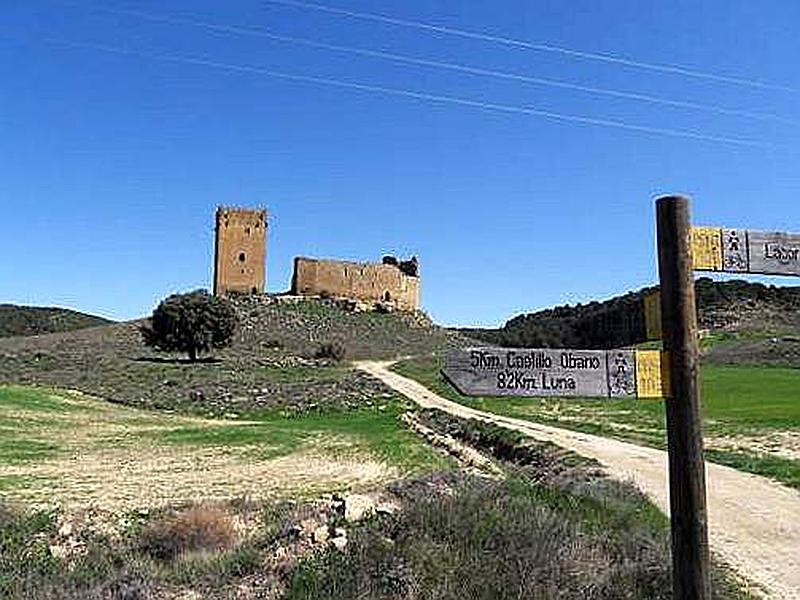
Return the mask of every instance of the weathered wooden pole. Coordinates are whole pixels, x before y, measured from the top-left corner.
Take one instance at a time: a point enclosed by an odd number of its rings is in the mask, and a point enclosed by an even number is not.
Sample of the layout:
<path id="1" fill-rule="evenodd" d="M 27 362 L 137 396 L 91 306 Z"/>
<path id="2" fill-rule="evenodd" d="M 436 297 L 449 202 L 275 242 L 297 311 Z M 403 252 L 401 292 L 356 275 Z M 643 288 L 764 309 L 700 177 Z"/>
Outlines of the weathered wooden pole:
<path id="1" fill-rule="evenodd" d="M 659 198 L 656 203 L 663 335 L 664 349 L 668 352 L 672 395 L 666 402 L 672 544 L 673 592 L 675 600 L 711 600 L 710 587 L 705 475 L 698 382 L 698 356 L 697 325 L 693 273 L 689 200 L 683 197 L 669 196 Z"/>

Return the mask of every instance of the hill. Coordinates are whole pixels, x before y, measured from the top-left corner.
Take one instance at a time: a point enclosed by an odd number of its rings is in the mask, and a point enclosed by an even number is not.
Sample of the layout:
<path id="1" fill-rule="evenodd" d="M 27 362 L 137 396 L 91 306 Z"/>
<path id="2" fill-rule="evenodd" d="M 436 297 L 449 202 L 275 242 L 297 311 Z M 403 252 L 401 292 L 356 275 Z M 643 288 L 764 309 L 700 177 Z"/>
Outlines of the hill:
<path id="1" fill-rule="evenodd" d="M 136 321 L 37 336 L 0 339 L 0 383 L 35 384 L 73 389 L 121 403 L 169 409 L 179 408 L 217 413 L 275 407 L 303 410 L 334 405 L 352 407 L 385 391 L 378 383 L 340 363 L 314 357 L 322 344 L 339 341 L 346 349 L 346 359 L 384 359 L 435 352 L 463 342 L 458 334 L 433 325 L 423 316 L 403 313 L 352 312 L 334 301 L 314 300 L 290 303 L 268 296 L 246 296 L 232 299 L 240 321 L 233 345 L 194 365 L 176 356 L 158 354 L 143 345 Z"/>
<path id="2" fill-rule="evenodd" d="M 696 281 L 696 297 L 699 326 L 709 333 L 705 345 L 707 361 L 723 363 L 738 363 L 747 362 L 763 364 L 800 365 L 800 287 L 779 287 L 741 281 L 716 282 L 708 278 L 701 278 Z M 617 340 L 609 338 L 607 330 L 598 327 L 597 315 L 614 308 L 620 316 L 636 313 L 643 296 L 657 288 L 649 287 L 605 301 L 572 306 L 566 305 L 514 317 L 500 329 L 463 329 L 461 333 L 486 342 L 506 346 L 589 348 L 607 348 L 620 346 Z"/>
<path id="3" fill-rule="evenodd" d="M 100 317 L 86 314 L 68 309 L 52 307 L 39 307 L 21 306 L 9 304 L 0 304 L 0 337 L 29 336 L 76 330 L 91 327 L 108 324 L 113 321 Z"/>

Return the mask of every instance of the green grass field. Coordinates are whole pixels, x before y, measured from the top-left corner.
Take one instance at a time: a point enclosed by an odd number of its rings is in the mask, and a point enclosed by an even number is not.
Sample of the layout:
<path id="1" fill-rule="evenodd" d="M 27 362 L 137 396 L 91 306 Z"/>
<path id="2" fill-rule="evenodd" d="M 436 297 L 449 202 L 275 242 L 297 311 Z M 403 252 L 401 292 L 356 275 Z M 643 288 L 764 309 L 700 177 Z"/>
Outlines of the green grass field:
<path id="1" fill-rule="evenodd" d="M 707 455 L 710 460 L 773 478 L 793 487 L 800 488 L 800 370 L 787 368 L 704 366 L 701 375 L 705 435 Z M 418 358 L 397 363 L 394 370 L 419 382 L 444 397 L 482 410 L 630 441 L 660 448 L 666 447 L 665 406 L 662 400 L 626 400 L 552 398 L 548 399 L 513 397 L 467 397 L 458 393 L 440 374 L 441 363 L 436 358 Z"/>
<path id="2" fill-rule="evenodd" d="M 409 406 L 397 396 L 381 397 L 359 409 L 295 414 L 273 410 L 241 415 L 236 419 L 211 419 L 190 415 L 141 410 L 109 403 L 76 393 L 21 386 L 4 386 L 0 388 L 0 491 L 5 495 L 22 500 L 81 504 L 92 500 L 108 506 L 159 503 L 162 497 L 173 503 L 202 496 L 219 497 L 266 492 L 270 495 L 315 493 L 327 489 L 341 489 L 355 483 L 376 483 L 410 473 L 422 473 L 451 466 L 449 460 L 429 448 L 420 438 L 405 428 L 398 416 Z"/>

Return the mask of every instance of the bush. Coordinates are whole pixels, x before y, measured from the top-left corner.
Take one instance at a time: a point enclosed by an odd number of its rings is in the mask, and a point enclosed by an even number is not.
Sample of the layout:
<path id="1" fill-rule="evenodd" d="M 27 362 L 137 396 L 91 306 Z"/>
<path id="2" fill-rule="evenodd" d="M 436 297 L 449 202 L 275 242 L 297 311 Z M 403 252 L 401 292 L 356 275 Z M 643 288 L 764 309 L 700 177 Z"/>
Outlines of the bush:
<path id="1" fill-rule="evenodd" d="M 668 600 L 671 594 L 667 532 L 630 519 L 616 527 L 596 526 L 593 518 L 602 516 L 603 507 L 588 518 L 568 501 L 569 497 L 537 488 L 514 478 L 499 483 L 475 478 L 438 491 L 429 487 L 409 501 L 402 512 L 395 516 L 364 523 L 351 531 L 346 553 L 331 553 L 306 560 L 295 573 L 286 597 L 294 600 L 360 598 L 367 600 L 392 600 L 409 597 L 421 599 L 514 598 L 616 600 L 643 598 Z"/>
<path id="2" fill-rule="evenodd" d="M 0 500 L 0 598 L 21 596 L 18 591 L 27 587 L 29 582 L 45 578 L 56 569 L 58 562 L 49 550 L 48 539 L 56 530 L 55 514 L 44 510 L 26 513 Z"/>
<path id="3" fill-rule="evenodd" d="M 206 552 L 230 549 L 235 542 L 235 533 L 230 516 L 220 510 L 210 507 L 193 507 L 182 512 L 156 520 L 141 533 L 140 549 L 151 557 L 162 560 L 170 560 L 188 552 Z"/>
<path id="4" fill-rule="evenodd" d="M 405 274 L 412 277 L 419 277 L 419 265 L 418 261 L 416 257 L 412 256 L 411 260 L 405 261 L 400 261 L 398 266 L 401 271 Z"/>
<path id="5" fill-rule="evenodd" d="M 207 352 L 213 348 L 222 348 L 230 345 L 236 326 L 237 319 L 233 307 L 224 299 L 210 295 L 204 290 L 198 290 L 190 293 L 173 295 L 162 301 L 154 311 L 152 317 L 140 329 L 145 344 L 158 350 L 169 352 L 176 351 L 188 353 L 190 360 L 195 361 L 200 352 Z"/>
<path id="6" fill-rule="evenodd" d="M 321 344 L 315 354 L 315 358 L 320 359 L 328 359 L 337 362 L 342 362 L 346 356 L 346 347 L 342 342 L 336 341 L 328 342 Z"/>

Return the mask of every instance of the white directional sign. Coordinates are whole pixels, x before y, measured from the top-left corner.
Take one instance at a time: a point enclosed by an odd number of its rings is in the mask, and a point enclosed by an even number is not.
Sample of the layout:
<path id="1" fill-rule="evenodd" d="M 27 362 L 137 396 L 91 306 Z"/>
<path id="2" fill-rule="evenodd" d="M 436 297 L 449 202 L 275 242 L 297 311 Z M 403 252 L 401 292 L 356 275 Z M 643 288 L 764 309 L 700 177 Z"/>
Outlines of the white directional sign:
<path id="1" fill-rule="evenodd" d="M 788 233 L 702 227 L 694 227 L 692 231 L 692 251 L 695 270 L 782 275 L 800 275 L 800 235 Z"/>
<path id="2" fill-rule="evenodd" d="M 658 351 L 543 349 L 475 347 L 458 350 L 449 356 L 443 374 L 462 394 L 491 396 L 578 397 L 667 397 L 669 393 L 663 375 L 666 362 Z"/>

